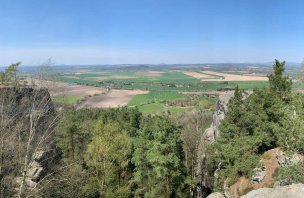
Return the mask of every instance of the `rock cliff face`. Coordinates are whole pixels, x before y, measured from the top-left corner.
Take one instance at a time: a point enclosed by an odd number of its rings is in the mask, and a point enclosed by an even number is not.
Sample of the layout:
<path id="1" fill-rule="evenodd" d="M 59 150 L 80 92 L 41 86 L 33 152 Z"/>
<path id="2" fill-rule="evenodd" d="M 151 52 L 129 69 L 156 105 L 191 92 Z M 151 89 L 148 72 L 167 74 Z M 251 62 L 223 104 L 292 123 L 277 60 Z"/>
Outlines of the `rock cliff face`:
<path id="1" fill-rule="evenodd" d="M 206 197 L 211 190 L 213 185 L 214 177 L 214 173 L 209 173 L 206 169 L 206 161 L 208 156 L 205 154 L 205 150 L 201 148 L 206 148 L 206 144 L 214 142 L 220 135 L 220 132 L 219 127 L 221 123 L 224 119 L 228 112 L 228 106 L 227 106 L 229 101 L 234 95 L 234 91 L 228 91 L 219 95 L 219 99 L 216 104 L 212 122 L 211 126 L 205 130 L 204 134 L 202 135 L 199 147 L 198 154 L 198 169 L 197 173 L 201 176 L 201 181 L 199 185 L 200 196 L 198 197 Z M 244 92 L 243 95 L 244 98 L 248 97 L 251 93 L 252 92 Z"/>
<path id="2" fill-rule="evenodd" d="M 229 91 L 220 95 L 218 100 L 215 106 L 215 109 L 211 126 L 207 129 L 205 131 L 201 138 L 201 140 L 198 147 L 198 162 L 197 173 L 201 178 L 201 180 L 197 188 L 197 197 L 205 197 L 211 193 L 212 191 L 214 179 L 214 173 L 211 173 L 206 170 L 206 166 L 207 156 L 205 152 L 206 144 L 207 144 L 216 140 L 216 139 L 220 134 L 219 127 L 221 122 L 225 117 L 228 111 L 227 105 L 231 97 L 232 97 L 234 93 L 233 91 Z"/>
<path id="3" fill-rule="evenodd" d="M 215 107 L 215 111 L 213 115 L 213 120 L 211 126 L 207 129 L 205 131 L 201 139 L 199 148 L 204 148 L 206 144 L 214 142 L 220 135 L 219 127 L 221 123 L 224 119 L 228 112 L 228 108 L 227 106 L 229 101 L 233 96 L 234 92 L 232 91 L 220 95 Z M 274 188 L 261 188 L 251 191 L 245 195 L 240 198 L 304 198 L 304 184 L 291 184 L 293 185 L 285 186 L 275 185 Z M 213 183 L 216 173 L 209 173 L 206 169 L 205 163 L 208 157 L 204 152 L 204 149 L 198 151 L 198 174 L 202 177 L 199 185 L 200 192 L 197 197 L 202 197 L 213 198 L 213 197 L 220 198 L 234 198 L 239 197 L 231 195 L 225 191 L 223 194 L 218 192 L 213 193 L 208 195 L 208 191 L 210 192 L 213 186 Z M 295 164 L 300 162 L 304 160 L 304 158 L 302 155 L 296 154 L 289 158 L 281 151 L 276 153 L 276 150 L 274 150 L 274 158 L 278 159 L 278 164 L 282 165 L 286 165 Z M 265 170 L 261 170 L 257 169 L 255 174 L 252 179 L 254 183 L 260 183 L 266 175 Z M 247 97 L 253 92 L 246 92 L 243 94 L 243 98 Z M 272 172 L 268 174 L 272 176 Z"/>
<path id="4" fill-rule="evenodd" d="M 25 183 L 30 187 L 34 187 L 49 171 L 56 158 L 57 153 L 54 142 L 54 136 L 53 132 L 55 127 L 54 122 L 56 116 L 49 93 L 47 89 L 36 89 L 25 87 L 21 88 L 11 87 L 0 87 L 0 126 L 1 132 L 0 136 L 2 144 L 1 147 L 1 154 L 5 161 L 1 161 L 2 172 L 8 176 L 17 178 L 17 183 L 21 182 L 21 172 L 24 168 L 24 163 L 27 149 L 28 151 L 29 160 L 28 160 Z M 26 146 L 30 139 L 31 143 L 29 147 Z"/>
<path id="5" fill-rule="evenodd" d="M 221 122 L 225 117 L 228 111 L 227 105 L 231 97 L 233 97 L 234 91 L 228 91 L 230 92 L 225 92 L 225 93 L 220 95 L 215 107 L 215 111 L 213 115 L 213 121 L 211 125 L 207 130 L 206 128 L 205 135 L 204 133 L 206 139 L 211 142 L 215 141 L 217 137 L 218 137 L 220 133 L 219 128 Z"/>

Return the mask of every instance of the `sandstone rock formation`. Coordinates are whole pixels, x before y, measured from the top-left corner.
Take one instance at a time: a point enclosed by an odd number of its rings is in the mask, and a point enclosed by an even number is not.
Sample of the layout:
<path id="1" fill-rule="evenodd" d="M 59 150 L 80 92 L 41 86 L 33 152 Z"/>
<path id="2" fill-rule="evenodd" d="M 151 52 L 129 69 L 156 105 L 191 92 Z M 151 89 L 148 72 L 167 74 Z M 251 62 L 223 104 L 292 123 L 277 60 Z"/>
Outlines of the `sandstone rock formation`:
<path id="1" fill-rule="evenodd" d="M 285 154 L 282 150 L 280 150 L 276 153 L 276 157 L 278 161 L 281 166 L 286 166 L 295 165 L 299 163 L 300 162 L 304 161 L 304 156 L 300 154 L 296 153 L 295 153 L 290 157 Z"/>
<path id="2" fill-rule="evenodd" d="M 224 93 L 223 93 L 219 96 L 219 100 L 217 102 L 215 106 L 215 109 L 211 126 L 207 129 L 205 130 L 204 134 L 202 134 L 198 152 L 198 161 L 197 174 L 200 175 L 201 179 L 200 183 L 198 185 L 199 197 L 206 197 L 209 193 L 213 192 L 211 190 L 213 185 L 214 175 L 206 170 L 206 164 L 207 156 L 204 149 L 208 143 L 215 141 L 217 137 L 218 137 L 220 133 L 219 130 L 219 126 L 221 122 L 225 117 L 228 111 L 227 105 L 229 100 L 233 96 L 234 92 L 233 91 L 229 91 Z"/>
<path id="3" fill-rule="evenodd" d="M 214 192 L 216 193 L 213 193 L 206 197 L 209 198 L 225 198 L 225 196 L 218 192 Z"/>
<path id="4" fill-rule="evenodd" d="M 229 91 L 222 94 L 220 95 L 215 107 L 215 111 L 213 115 L 213 120 L 211 125 L 205 132 L 205 137 L 208 141 L 212 142 L 216 140 L 220 133 L 219 128 L 221 122 L 225 117 L 228 111 L 228 109 L 227 105 L 231 97 L 233 97 L 234 92 L 233 91 Z"/>
<path id="5" fill-rule="evenodd" d="M 274 188 L 263 188 L 255 190 L 252 191 L 241 197 L 242 198 L 303 198 L 304 196 L 304 184 L 291 184 L 293 185 L 285 186 L 281 186 Z"/>
<path id="6" fill-rule="evenodd" d="M 256 184 L 261 182 L 264 178 L 266 175 L 266 171 L 261 169 L 262 168 L 255 168 L 254 170 L 254 174 L 252 175 L 251 182 L 252 184 Z"/>
<path id="7" fill-rule="evenodd" d="M 49 93 L 47 89 L 37 89 L 26 87 L 0 87 L 0 126 L 1 130 L 0 136 L 3 148 L 1 154 L 5 161 L 0 161 L 3 173 L 8 177 L 15 177 L 17 182 L 17 187 L 22 181 L 20 170 L 26 169 L 26 173 L 25 184 L 30 187 L 35 187 L 36 183 L 40 181 L 48 172 L 55 162 L 57 154 L 54 142 L 54 131 L 56 115 Z M 29 163 L 25 166 L 25 162 Z"/>

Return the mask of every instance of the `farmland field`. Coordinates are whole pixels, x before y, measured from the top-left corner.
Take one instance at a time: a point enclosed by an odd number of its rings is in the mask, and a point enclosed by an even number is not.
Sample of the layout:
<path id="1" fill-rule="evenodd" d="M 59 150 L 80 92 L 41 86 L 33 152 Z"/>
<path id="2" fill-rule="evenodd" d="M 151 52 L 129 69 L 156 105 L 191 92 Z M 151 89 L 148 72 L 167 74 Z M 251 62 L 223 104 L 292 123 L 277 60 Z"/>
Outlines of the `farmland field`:
<path id="1" fill-rule="evenodd" d="M 123 106 L 126 106 L 131 99 L 135 96 L 139 94 L 143 94 L 148 92 L 147 91 L 135 90 L 110 90 L 109 92 L 102 94 L 101 94 L 94 96 L 88 97 L 86 100 L 79 104 L 77 106 L 78 109 L 85 108 L 111 108 Z"/>
<path id="2" fill-rule="evenodd" d="M 146 94 L 140 94 L 133 97 L 131 101 L 129 101 L 128 106 L 133 107 L 138 107 L 139 111 L 146 113 L 159 113 L 167 111 L 174 113 L 179 113 L 199 108 L 209 109 L 213 108 L 216 97 L 203 96 L 197 95 L 188 95 L 180 93 L 174 92 L 164 92 L 160 91 L 158 92 L 154 91 Z"/>
<path id="3" fill-rule="evenodd" d="M 81 99 L 85 98 L 81 96 L 60 96 L 56 95 L 58 96 L 52 96 L 51 98 L 54 103 L 63 104 L 67 104 L 72 105 L 78 103 Z"/>
<path id="4" fill-rule="evenodd" d="M 130 102 L 129 101 L 128 106 L 136 106 L 147 103 L 148 102 L 156 101 L 173 100 L 184 99 L 186 96 L 182 94 L 175 92 L 159 92 L 153 91 L 146 94 L 141 94 L 134 96 Z"/>
<path id="5" fill-rule="evenodd" d="M 157 113 L 169 111 L 174 113 L 183 112 L 206 106 L 212 108 L 213 103 L 209 104 L 208 101 L 216 102 L 211 98 L 199 98 L 205 94 L 218 95 L 224 91 L 234 89 L 237 85 L 242 89 L 251 90 L 255 88 L 261 88 L 268 86 L 267 75 L 272 71 L 270 66 L 252 67 L 248 67 L 228 64 L 226 65 L 200 66 L 171 66 L 167 67 L 151 66 L 140 66 L 104 67 L 95 66 L 79 67 L 56 67 L 48 75 L 56 75 L 56 80 L 59 86 L 58 91 L 51 91 L 54 103 L 61 103 L 73 105 L 77 108 L 104 108 L 124 106 L 138 107 L 141 112 L 146 113 Z M 297 70 L 289 70 L 285 72 L 296 82 L 301 76 Z M 304 88 L 304 83 L 294 83 L 293 87 L 299 89 Z M 195 92 L 198 97 L 189 96 Z M 28 77 L 29 75 L 25 73 L 24 76 Z M 65 96 L 64 98 L 58 96 Z"/>
<path id="6" fill-rule="evenodd" d="M 202 71 L 181 71 L 171 70 L 149 71 L 145 70 L 141 71 L 110 71 L 87 73 L 75 73 L 71 72 L 60 75 L 60 81 L 72 84 L 79 84 L 98 87 L 107 87 L 115 89 L 131 89 L 138 90 L 161 91 L 172 91 L 176 92 L 187 91 L 199 91 L 233 89 L 237 84 L 244 89 L 248 89 L 259 88 L 267 85 L 266 77 L 247 76 L 232 74 L 207 73 Z"/>

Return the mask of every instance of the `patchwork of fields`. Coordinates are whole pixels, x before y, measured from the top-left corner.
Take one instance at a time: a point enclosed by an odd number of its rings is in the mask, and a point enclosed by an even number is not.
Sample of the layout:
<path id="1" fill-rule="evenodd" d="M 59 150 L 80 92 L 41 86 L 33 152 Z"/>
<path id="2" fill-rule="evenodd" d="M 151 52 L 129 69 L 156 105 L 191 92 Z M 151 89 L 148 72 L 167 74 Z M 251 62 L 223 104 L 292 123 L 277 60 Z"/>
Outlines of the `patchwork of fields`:
<path id="1" fill-rule="evenodd" d="M 141 112 L 154 114 L 169 111 L 173 113 L 189 111 L 206 105 L 210 107 L 210 101 L 215 102 L 214 98 L 210 97 L 201 97 L 204 95 L 217 95 L 226 90 L 234 89 L 237 85 L 242 89 L 246 89 L 251 90 L 255 88 L 261 88 L 268 85 L 267 73 L 254 73 L 254 72 L 230 70 L 216 70 L 216 71 L 197 69 L 168 69 L 159 67 L 151 69 L 143 68 L 145 69 L 106 69 L 96 68 L 76 69 L 70 68 L 63 71 L 53 72 L 56 76 L 57 82 L 57 88 L 51 91 L 53 101 L 58 104 L 74 105 L 77 108 L 110 108 L 122 106 L 137 107 Z M 297 72 L 289 72 L 294 79 L 298 77 Z M 295 83 L 294 87 L 302 87 L 303 83 Z"/>
<path id="2" fill-rule="evenodd" d="M 111 70 L 100 72 L 88 71 L 85 72 L 87 73 L 71 72 L 60 75 L 59 80 L 70 84 L 79 84 L 98 87 L 108 87 L 114 89 L 146 90 L 153 91 L 168 91 L 181 92 L 222 90 L 227 89 L 233 89 L 237 84 L 242 88 L 247 89 L 260 88 L 267 85 L 266 77 L 250 76 L 232 74 L 216 73 L 210 73 L 194 71 L 166 70 L 155 71 L 155 70 L 132 71 L 114 70 L 115 71 Z"/>
<path id="3" fill-rule="evenodd" d="M 148 91 L 136 90 L 110 90 L 110 91 L 104 94 L 89 97 L 85 100 L 79 104 L 77 106 L 78 109 L 83 108 L 114 108 L 119 107 L 126 106 L 131 99 L 139 94 L 144 94 L 148 93 Z"/>
<path id="4" fill-rule="evenodd" d="M 135 96 L 129 101 L 128 106 L 131 107 L 138 107 L 139 111 L 146 113 L 160 113 L 169 111 L 172 113 L 179 113 L 195 109 L 197 108 L 212 109 L 214 105 L 216 98 L 215 96 L 184 94 L 176 92 L 171 92 L 154 91 L 144 94 L 140 94 Z"/>

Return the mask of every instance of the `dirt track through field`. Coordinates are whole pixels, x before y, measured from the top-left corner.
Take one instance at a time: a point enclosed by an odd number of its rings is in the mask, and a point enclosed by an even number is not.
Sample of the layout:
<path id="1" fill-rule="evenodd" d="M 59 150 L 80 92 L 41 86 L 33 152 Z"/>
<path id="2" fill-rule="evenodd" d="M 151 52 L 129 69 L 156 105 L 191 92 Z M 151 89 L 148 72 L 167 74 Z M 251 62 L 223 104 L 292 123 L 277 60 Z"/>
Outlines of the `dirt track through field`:
<path id="1" fill-rule="evenodd" d="M 204 82 L 211 82 L 218 81 L 216 82 L 227 81 L 267 81 L 268 79 L 267 77 L 263 76 L 258 76 L 240 75 L 232 74 L 216 72 L 212 71 L 201 71 L 204 73 L 201 73 L 188 71 L 186 72 L 182 72 L 185 74 L 193 77 L 199 79 Z"/>
<path id="2" fill-rule="evenodd" d="M 152 77 L 156 77 L 160 76 L 165 72 L 157 71 L 147 71 L 149 72 L 144 72 L 136 73 L 136 76 L 143 76 Z"/>
<path id="3" fill-rule="evenodd" d="M 267 77 L 257 76 L 250 76 L 242 75 L 230 74 L 217 72 L 209 71 L 203 71 L 205 74 L 210 75 L 222 76 L 223 78 L 206 79 L 202 79 L 202 81 L 267 81 L 268 79 Z"/>
<path id="4" fill-rule="evenodd" d="M 185 74 L 193 77 L 196 78 L 200 79 L 205 78 L 210 79 L 214 79 L 214 77 L 210 75 L 199 73 L 198 72 L 186 71 L 187 72 L 182 72 Z"/>
<path id="5" fill-rule="evenodd" d="M 101 94 L 97 96 L 93 96 L 88 98 L 77 106 L 77 109 L 86 108 L 113 108 L 117 107 L 126 106 L 128 103 L 133 97 L 134 96 L 138 94 L 144 94 L 148 93 L 148 91 L 136 90 L 118 90 L 112 89 L 109 93 L 105 94 Z"/>

